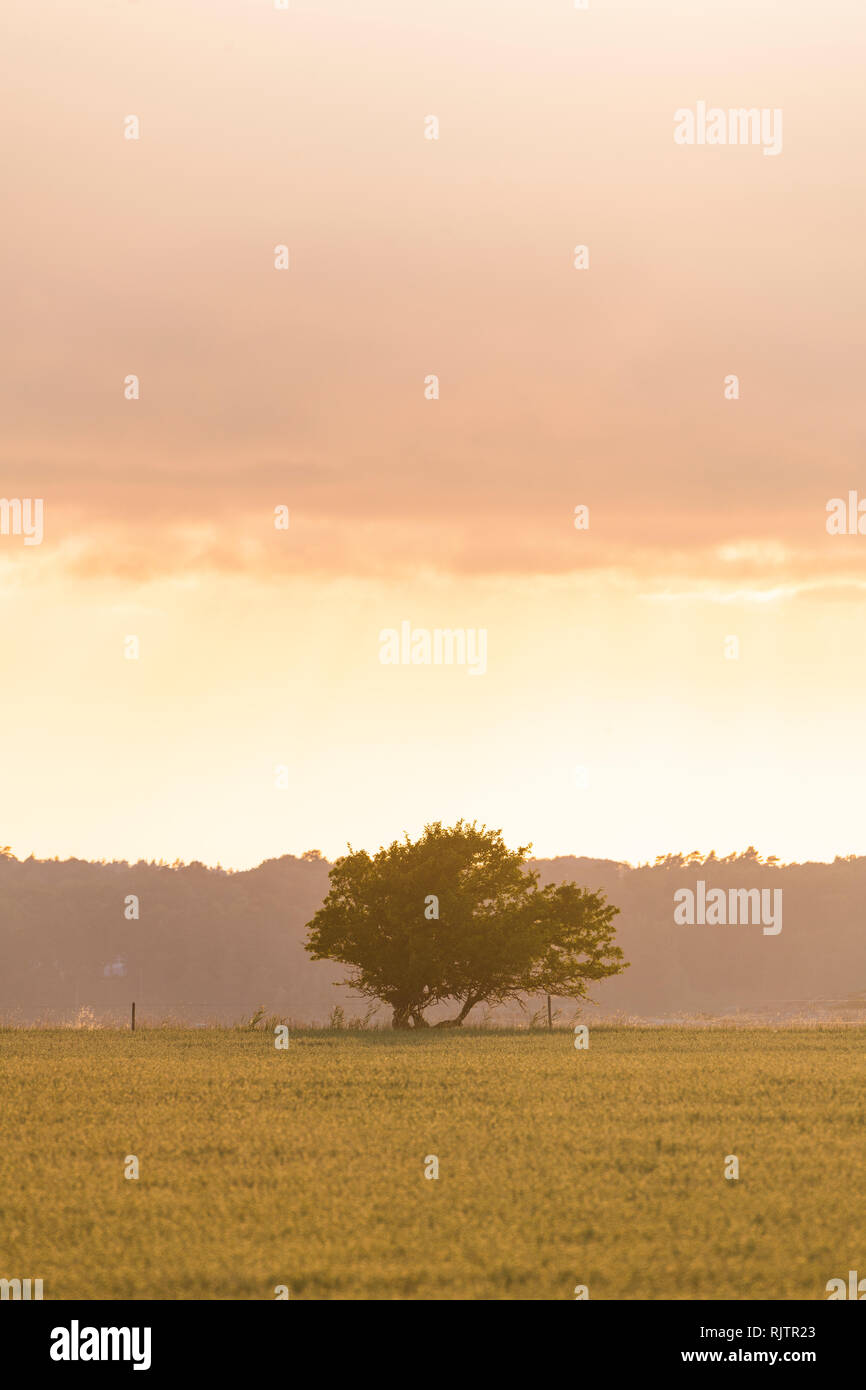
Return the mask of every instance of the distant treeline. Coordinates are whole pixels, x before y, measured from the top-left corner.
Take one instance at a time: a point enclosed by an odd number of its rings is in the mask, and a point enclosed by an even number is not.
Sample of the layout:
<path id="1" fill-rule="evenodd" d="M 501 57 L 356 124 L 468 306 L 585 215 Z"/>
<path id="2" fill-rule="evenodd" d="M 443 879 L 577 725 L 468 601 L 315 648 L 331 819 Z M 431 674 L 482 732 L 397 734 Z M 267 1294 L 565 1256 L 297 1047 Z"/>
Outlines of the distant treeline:
<path id="1" fill-rule="evenodd" d="M 345 973 L 333 964 L 311 962 L 303 947 L 304 928 L 327 892 L 329 862 L 315 852 L 266 861 L 254 870 L 233 873 L 200 865 L 0 859 L 0 1016 L 25 1022 L 92 1009 L 97 1017 L 124 1015 L 134 998 L 142 1016 L 235 1021 L 258 1008 L 301 1022 L 325 1021 L 338 1004 L 349 1018 L 365 1013 L 365 1004 L 334 984 Z M 572 880 L 592 890 L 601 889 L 620 910 L 616 934 L 631 968 L 590 990 L 602 1015 L 624 1012 L 645 1017 L 779 1006 L 791 1014 L 819 999 L 866 1003 L 866 857 L 787 866 L 764 860 L 752 850 L 723 860 L 679 855 L 637 869 L 611 861 L 569 857 L 533 861 L 543 883 Z M 776 936 L 764 935 L 760 925 L 675 925 L 673 893 L 702 879 L 709 889 L 783 889 L 784 927 Z"/>

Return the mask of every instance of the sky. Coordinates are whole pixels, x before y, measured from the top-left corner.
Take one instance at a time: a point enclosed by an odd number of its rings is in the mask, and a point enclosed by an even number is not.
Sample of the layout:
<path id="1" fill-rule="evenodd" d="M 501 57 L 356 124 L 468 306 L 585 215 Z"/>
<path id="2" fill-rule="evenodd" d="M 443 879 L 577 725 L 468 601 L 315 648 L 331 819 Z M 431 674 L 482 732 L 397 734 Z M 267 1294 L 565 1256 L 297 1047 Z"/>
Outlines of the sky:
<path id="1" fill-rule="evenodd" d="M 788 861 L 864 852 L 866 534 L 827 535 L 827 502 L 866 488 L 863 452 L 865 14 L 860 3 L 591 3 L 585 12 L 562 0 L 292 0 L 285 11 L 264 0 L 82 0 L 75 6 L 6 0 L 0 108 L 7 140 L 3 161 L 0 497 L 44 500 L 42 544 L 0 533 L 0 840 L 21 856 L 193 860 L 244 868 L 279 854 L 378 847 L 433 820 L 479 819 L 536 852 L 642 861 L 670 851 L 758 849 Z M 781 111 L 782 147 L 676 144 L 674 112 L 699 104 Z M 486 666 L 381 663 L 381 633 L 403 625 L 486 633 Z M 575 246 L 588 247 L 588 269 L 575 269 Z"/>

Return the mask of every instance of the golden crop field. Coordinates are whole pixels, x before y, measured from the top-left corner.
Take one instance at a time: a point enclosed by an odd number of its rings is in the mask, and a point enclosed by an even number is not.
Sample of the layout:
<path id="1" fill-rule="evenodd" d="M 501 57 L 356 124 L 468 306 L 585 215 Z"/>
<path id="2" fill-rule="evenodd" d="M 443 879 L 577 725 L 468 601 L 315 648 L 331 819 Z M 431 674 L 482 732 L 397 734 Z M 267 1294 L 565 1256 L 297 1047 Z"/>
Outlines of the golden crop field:
<path id="1" fill-rule="evenodd" d="M 218 1029 L 0 1031 L 2 1114 L 0 1277 L 43 1278 L 45 1299 L 273 1299 L 280 1285 L 295 1299 L 573 1299 L 579 1284 L 595 1299 L 823 1299 L 827 1280 L 864 1266 L 866 1028 L 688 1029 L 594 1027 L 587 1050 L 577 1050 L 571 1033 L 291 1031 L 288 1049 L 276 1050 L 273 1032 Z M 739 1179 L 724 1177 L 729 1155 L 739 1159 Z M 138 1160 L 139 1178 L 124 1177 L 132 1155 Z"/>

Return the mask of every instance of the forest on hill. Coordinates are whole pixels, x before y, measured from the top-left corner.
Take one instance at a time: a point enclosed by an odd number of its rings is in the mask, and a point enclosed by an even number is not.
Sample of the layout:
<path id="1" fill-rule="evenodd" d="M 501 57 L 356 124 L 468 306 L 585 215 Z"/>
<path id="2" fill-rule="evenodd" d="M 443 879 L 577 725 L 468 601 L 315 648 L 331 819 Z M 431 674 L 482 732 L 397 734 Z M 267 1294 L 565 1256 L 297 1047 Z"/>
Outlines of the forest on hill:
<path id="1" fill-rule="evenodd" d="M 303 947 L 305 927 L 327 893 L 329 864 L 316 850 L 299 857 L 287 855 L 239 873 L 202 865 L 0 858 L 0 1019 L 18 1022 L 70 1018 L 87 1009 L 97 1018 L 126 1017 L 133 998 L 144 1017 L 233 1022 L 249 1016 L 259 1007 L 296 1022 L 326 1022 L 337 1005 L 348 1019 L 364 1015 L 367 1005 L 337 983 L 346 972 L 329 962 L 312 962 Z M 726 858 L 675 855 L 638 868 L 612 861 L 572 857 L 530 861 L 543 883 L 573 880 L 591 890 L 601 889 L 619 909 L 617 939 L 631 965 L 622 975 L 598 983 L 591 991 L 596 1007 L 583 1007 L 583 1016 L 625 1014 L 647 1018 L 754 1011 L 856 1017 L 866 1006 L 866 857 L 784 866 L 750 851 Z M 784 909 L 782 931 L 768 936 L 759 924 L 679 925 L 674 920 L 674 893 L 700 882 L 722 890 L 781 889 Z M 561 1017 L 571 1018 L 575 1006 L 563 1000 Z M 383 1008 L 374 1021 L 387 1023 L 390 1011 Z M 528 1000 L 528 1016 L 540 1005 Z"/>

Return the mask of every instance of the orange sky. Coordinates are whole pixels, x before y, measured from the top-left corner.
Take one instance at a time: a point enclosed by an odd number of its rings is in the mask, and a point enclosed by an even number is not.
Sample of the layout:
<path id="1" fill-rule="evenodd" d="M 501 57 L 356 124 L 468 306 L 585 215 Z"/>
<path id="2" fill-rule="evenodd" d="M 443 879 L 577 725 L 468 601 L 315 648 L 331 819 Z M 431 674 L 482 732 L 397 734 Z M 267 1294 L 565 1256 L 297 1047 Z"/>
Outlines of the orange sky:
<path id="1" fill-rule="evenodd" d="M 861 809 L 866 536 L 827 536 L 826 501 L 866 487 L 862 457 L 864 14 L 860 3 L 625 3 L 495 0 L 293 0 L 285 13 L 263 0 L 12 4 L 8 3 L 0 103 L 8 141 L 4 182 L 1 496 L 44 498 L 45 538 L 37 548 L 0 534 L 0 673 L 4 694 L 0 834 L 19 854 L 187 858 L 245 866 L 273 854 L 381 843 L 432 818 L 478 817 L 544 852 L 646 858 L 667 850 L 758 848 L 791 859 L 866 851 Z M 673 112 L 696 103 L 783 109 L 784 151 L 675 145 Z M 408 619 L 416 626 L 487 629 L 489 669 L 381 666 L 378 632 Z M 575 244 L 590 246 L 590 270 L 572 268 Z M 125 635 L 141 637 L 140 660 L 124 660 Z M 726 374 L 740 376 L 740 400 L 723 398 Z M 127 374 L 140 376 L 141 399 L 123 399 Z M 290 507 L 289 531 L 273 530 L 276 505 Z M 290 247 L 289 272 L 272 268 L 279 243 Z M 579 503 L 590 506 L 589 532 L 571 524 Z M 129 113 L 142 123 L 138 142 L 122 138 Z M 424 400 L 424 378 L 440 377 L 440 399 Z M 427 115 L 439 116 L 440 139 L 423 138 Z M 740 637 L 739 660 L 724 659 L 727 636 Z M 288 788 L 274 788 L 274 766 L 288 768 Z"/>

